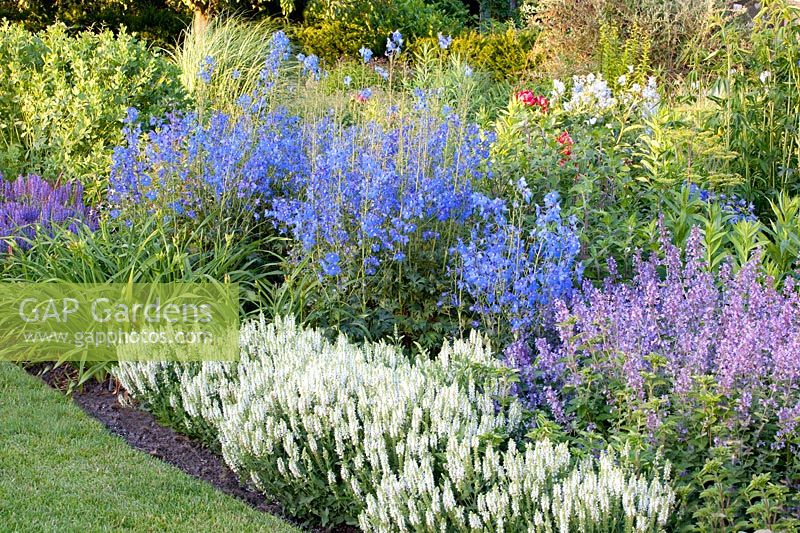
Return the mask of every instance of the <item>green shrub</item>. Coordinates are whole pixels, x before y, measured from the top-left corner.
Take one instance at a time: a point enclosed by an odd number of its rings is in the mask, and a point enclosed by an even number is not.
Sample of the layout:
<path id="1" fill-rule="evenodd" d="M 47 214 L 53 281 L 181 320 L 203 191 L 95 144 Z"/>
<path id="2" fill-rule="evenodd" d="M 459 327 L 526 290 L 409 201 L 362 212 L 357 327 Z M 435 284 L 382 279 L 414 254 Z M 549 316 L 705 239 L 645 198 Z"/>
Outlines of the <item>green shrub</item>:
<path id="1" fill-rule="evenodd" d="M 36 172 L 50 181 L 77 179 L 84 183 L 90 198 L 98 199 L 105 188 L 111 160 L 111 149 L 122 141 L 122 122 L 129 106 L 140 108 L 143 117 L 158 115 L 183 102 L 185 97 L 178 79 L 178 70 L 165 59 L 151 52 L 146 45 L 123 31 L 117 36 L 107 31 L 97 34 L 84 32 L 72 38 L 64 25 L 55 25 L 38 34 L 32 34 L 18 24 L 3 23 L 0 27 L 0 169 L 7 177 Z"/>
<path id="2" fill-rule="evenodd" d="M 29 31 L 40 31 L 57 22 L 62 22 L 72 29 L 80 30 L 106 28 L 116 31 L 122 26 L 145 39 L 165 45 L 173 43 L 190 19 L 186 13 L 173 9 L 165 0 L 138 0 L 134 2 L 123 0 L 61 0 L 57 1 L 25 0 L 0 0 L 0 18 L 5 18 L 22 23 Z"/>
<path id="3" fill-rule="evenodd" d="M 384 52 L 387 34 L 399 29 L 408 43 L 422 37 L 436 36 L 437 32 L 456 33 L 463 27 L 463 20 L 455 18 L 441 10 L 437 3 L 428 3 L 423 0 L 311 0 L 304 13 L 305 25 L 295 30 L 294 35 L 303 49 L 329 61 L 334 61 L 343 57 L 356 57 L 361 46 L 371 48 L 378 56 Z"/>
<path id="4" fill-rule="evenodd" d="M 511 79 L 518 78 L 536 66 L 532 52 L 536 37 L 536 33 L 531 30 L 517 30 L 513 28 L 509 28 L 504 31 L 494 32 L 480 32 L 476 30 L 467 31 L 455 36 L 449 49 L 451 53 L 460 56 L 471 66 L 476 69 L 491 73 L 498 79 Z M 418 40 L 414 49 L 419 50 L 426 46 L 438 48 L 436 37 Z"/>
<path id="5" fill-rule="evenodd" d="M 380 41 L 374 37 L 365 34 L 365 29 L 359 22 L 343 20 L 330 20 L 289 28 L 294 39 L 304 51 L 315 54 L 329 62 L 335 61 L 344 58 L 356 58 L 361 46 L 373 46 Z"/>

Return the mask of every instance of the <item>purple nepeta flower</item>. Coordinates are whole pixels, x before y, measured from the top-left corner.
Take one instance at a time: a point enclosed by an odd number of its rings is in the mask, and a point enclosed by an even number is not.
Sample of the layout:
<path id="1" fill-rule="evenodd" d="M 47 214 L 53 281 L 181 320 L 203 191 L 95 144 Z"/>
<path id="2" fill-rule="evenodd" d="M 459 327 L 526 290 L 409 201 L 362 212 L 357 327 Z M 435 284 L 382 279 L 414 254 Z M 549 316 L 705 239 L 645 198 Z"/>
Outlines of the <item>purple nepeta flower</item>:
<path id="1" fill-rule="evenodd" d="M 685 259 L 663 231 L 661 239 L 662 255 L 653 254 L 648 260 L 635 257 L 636 274 L 630 284 L 608 279 L 600 288 L 585 283 L 583 291 L 568 304 L 557 304 L 558 341 L 536 340 L 538 356 L 533 366 L 542 382 L 554 388 L 565 403 L 585 392 L 588 385 L 598 387 L 596 393 L 603 396 L 611 383 L 622 384 L 629 395 L 626 410 L 640 410 L 654 432 L 665 416 L 690 416 L 698 401 L 693 393 L 710 385 L 726 408 L 724 425 L 745 431 L 758 421 L 772 420 L 781 431 L 769 438 L 780 440 L 795 430 L 796 420 L 792 415 L 800 400 L 800 294 L 793 279 L 788 277 L 782 290 L 760 273 L 757 255 L 734 275 L 730 264 L 723 265 L 717 274 L 710 272 L 705 262 L 700 231 L 696 227 L 689 238 Z M 652 396 L 651 379 L 658 379 L 663 388 L 657 396 Z M 584 375 L 595 376 L 592 385 L 582 381 Z"/>

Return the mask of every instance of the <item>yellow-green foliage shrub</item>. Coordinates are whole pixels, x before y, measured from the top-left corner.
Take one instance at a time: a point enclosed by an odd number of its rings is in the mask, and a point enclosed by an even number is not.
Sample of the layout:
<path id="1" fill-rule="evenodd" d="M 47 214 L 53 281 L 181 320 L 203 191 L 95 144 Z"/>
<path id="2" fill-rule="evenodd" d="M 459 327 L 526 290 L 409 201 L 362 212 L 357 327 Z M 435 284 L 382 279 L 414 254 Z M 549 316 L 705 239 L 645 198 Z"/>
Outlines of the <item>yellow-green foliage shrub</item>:
<path id="1" fill-rule="evenodd" d="M 49 180 L 77 179 L 84 183 L 90 197 L 97 198 L 105 191 L 113 147 L 121 143 L 123 121 L 130 106 L 138 108 L 142 117 L 158 116 L 181 102 L 184 98 L 177 68 L 166 59 L 155 54 L 143 43 L 123 31 L 116 36 L 108 31 L 97 34 L 87 31 L 71 37 L 65 25 L 55 25 L 40 33 L 30 33 L 18 24 L 3 23 L 0 27 L 0 172 L 9 177 L 30 173 L 39 174 Z"/>
<path id="2" fill-rule="evenodd" d="M 484 33 L 474 30 L 466 31 L 454 37 L 449 52 L 461 56 L 471 67 L 491 73 L 498 78 L 517 78 L 536 65 L 532 51 L 536 40 L 536 31 L 509 28 L 501 32 Z M 427 39 L 420 39 L 414 45 L 415 50 L 420 50 L 425 46 L 438 48 L 438 42 L 435 36 Z"/>

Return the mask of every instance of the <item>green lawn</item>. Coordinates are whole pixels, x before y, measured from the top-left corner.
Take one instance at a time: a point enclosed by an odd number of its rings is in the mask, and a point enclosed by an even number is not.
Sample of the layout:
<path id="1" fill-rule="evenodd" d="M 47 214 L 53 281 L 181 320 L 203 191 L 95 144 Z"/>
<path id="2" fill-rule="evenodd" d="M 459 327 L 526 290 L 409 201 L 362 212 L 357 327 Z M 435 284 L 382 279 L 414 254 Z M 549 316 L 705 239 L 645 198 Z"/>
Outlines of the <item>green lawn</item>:
<path id="1" fill-rule="evenodd" d="M 287 532 L 298 530 L 278 518 L 262 513 L 167 464 L 131 448 L 61 394 L 51 389 L 18 367 L 6 362 L 0 362 L 0 531 L 72 531 L 81 532 L 129 530 L 140 531 L 254 531 Z"/>

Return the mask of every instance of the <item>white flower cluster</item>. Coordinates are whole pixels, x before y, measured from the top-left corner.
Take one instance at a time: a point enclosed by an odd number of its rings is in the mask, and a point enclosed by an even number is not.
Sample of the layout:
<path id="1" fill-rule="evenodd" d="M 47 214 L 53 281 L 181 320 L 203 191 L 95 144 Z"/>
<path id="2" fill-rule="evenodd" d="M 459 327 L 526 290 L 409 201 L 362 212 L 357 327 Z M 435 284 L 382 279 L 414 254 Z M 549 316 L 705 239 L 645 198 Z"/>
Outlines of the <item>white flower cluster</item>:
<path id="1" fill-rule="evenodd" d="M 434 531 L 529 531 L 533 532 L 610 531 L 659 531 L 667 522 L 674 500 L 674 494 L 666 481 L 628 475 L 615 462 L 611 455 L 603 454 L 599 460 L 587 459 L 571 469 L 573 460 L 565 444 L 555 445 L 550 440 L 541 440 L 520 451 L 511 439 L 505 452 L 475 440 L 471 442 L 448 442 L 440 480 L 436 484 L 420 482 L 415 477 L 411 483 L 405 474 L 386 477 L 376 489 L 376 494 L 367 496 L 367 507 L 360 520 L 363 529 L 379 531 L 415 530 Z M 433 480 L 433 474 L 428 468 L 423 479 Z"/>
<path id="2" fill-rule="evenodd" d="M 485 339 L 475 333 L 467 340 L 445 344 L 435 361 L 421 355 L 413 361 L 396 348 L 382 343 L 355 346 L 343 338 L 331 343 L 320 331 L 300 329 L 292 319 L 280 319 L 271 324 L 262 319 L 245 324 L 241 333 L 242 357 L 238 364 L 208 363 L 176 371 L 164 365 L 123 363 L 117 374 L 132 394 L 150 398 L 170 375 L 175 383 L 165 388 L 183 412 L 215 427 L 224 458 L 232 468 L 281 502 L 289 513 L 316 516 L 327 524 L 348 521 L 371 531 L 411 531 L 491 530 L 502 531 L 655 531 L 665 524 L 675 496 L 665 481 L 630 476 L 607 455 L 575 464 L 566 446 L 543 441 L 520 448 L 510 436 L 523 430 L 520 403 L 495 401 L 509 392 L 508 371 L 493 356 Z"/>
<path id="3" fill-rule="evenodd" d="M 657 111 L 660 103 L 660 96 L 658 92 L 656 78 L 651 75 L 645 85 L 637 83 L 630 83 L 629 76 L 625 75 L 620 76 L 617 80 L 618 89 L 615 93 L 601 74 L 592 74 L 582 76 L 574 76 L 569 100 L 565 101 L 562 106 L 565 111 L 572 114 L 587 114 L 592 116 L 592 125 L 601 119 L 604 115 L 615 110 L 619 107 L 637 110 L 644 116 L 651 116 Z M 567 91 L 564 83 L 558 80 L 554 80 L 551 98 L 554 102 L 560 101 Z M 634 69 L 629 66 L 630 75 Z"/>
<path id="4" fill-rule="evenodd" d="M 145 403 L 155 413 L 169 419 L 170 423 L 178 425 L 179 429 L 193 436 L 206 440 L 210 446 L 217 442 L 217 425 L 222 416 L 221 403 L 219 396 L 221 384 L 231 381 L 236 368 L 236 363 L 214 361 L 185 363 L 167 362 L 129 362 L 121 361 L 113 371 L 115 376 L 128 393 L 141 402 Z"/>

